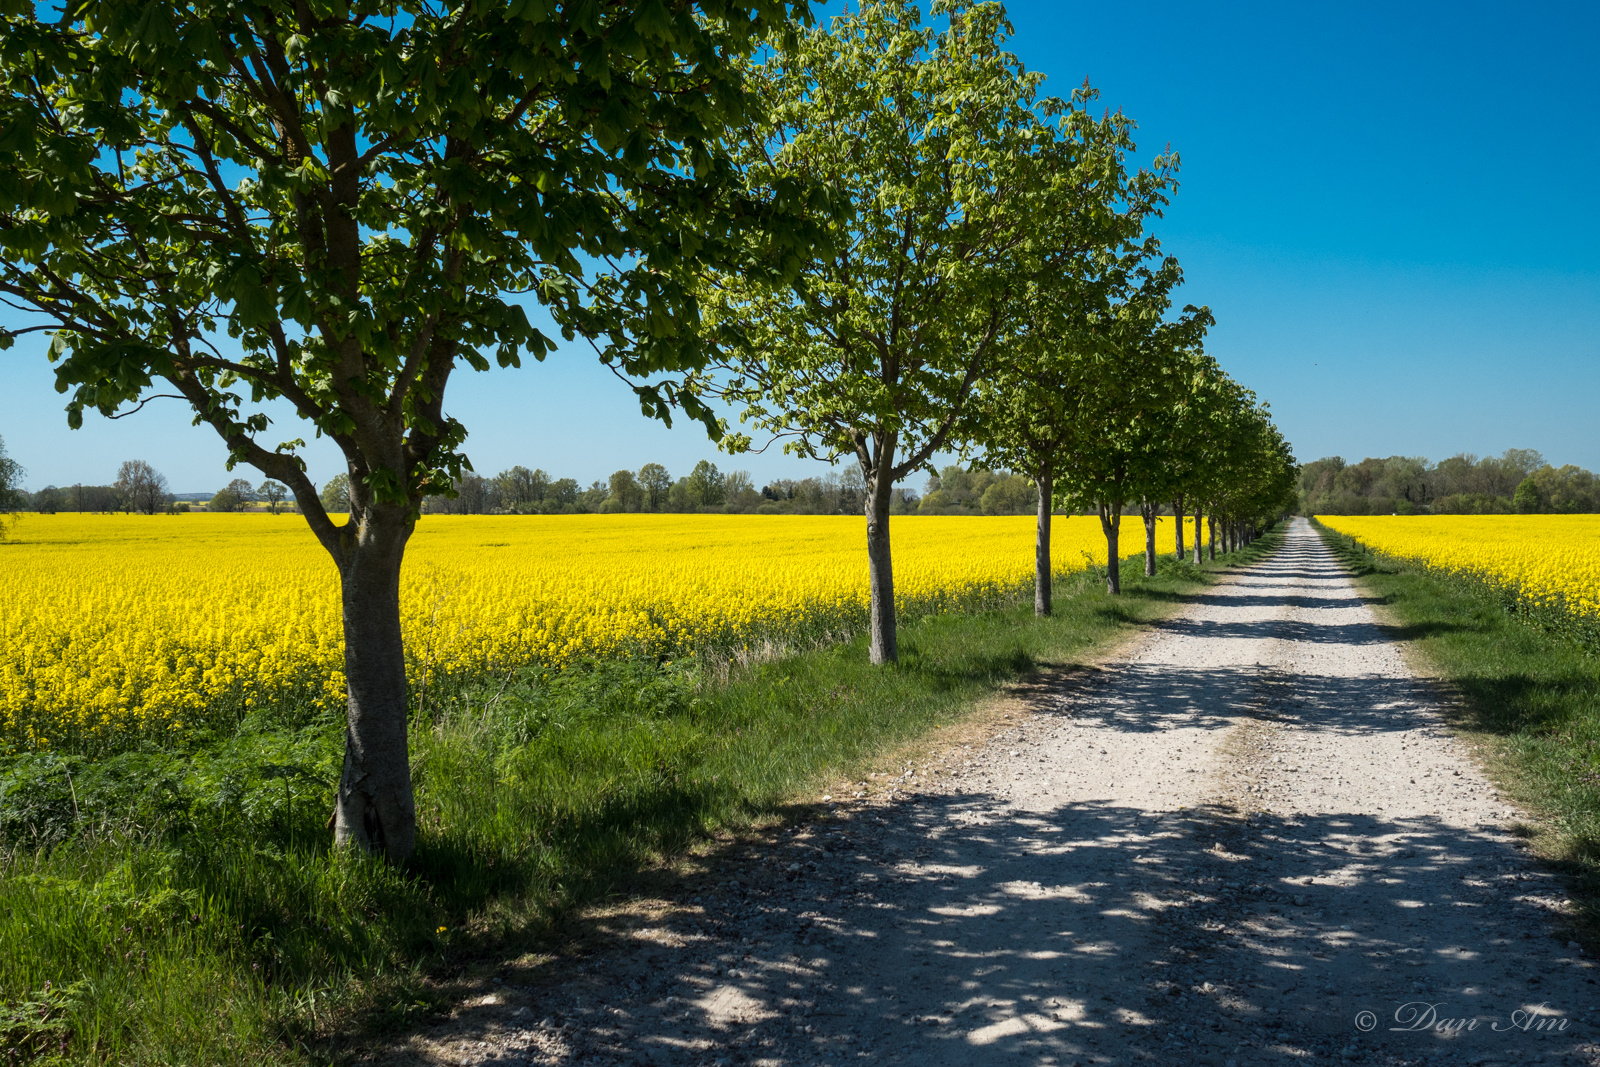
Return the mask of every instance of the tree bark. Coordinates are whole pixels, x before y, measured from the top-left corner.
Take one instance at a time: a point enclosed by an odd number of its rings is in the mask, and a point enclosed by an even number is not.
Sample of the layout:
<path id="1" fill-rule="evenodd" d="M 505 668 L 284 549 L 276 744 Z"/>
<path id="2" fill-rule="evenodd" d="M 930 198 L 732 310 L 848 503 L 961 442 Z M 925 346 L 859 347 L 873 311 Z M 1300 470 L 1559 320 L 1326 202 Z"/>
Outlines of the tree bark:
<path id="1" fill-rule="evenodd" d="M 1203 533 L 1201 507 L 1197 505 L 1193 518 L 1193 526 L 1194 538 L 1192 563 L 1199 565 L 1202 561 L 1202 551 Z"/>
<path id="2" fill-rule="evenodd" d="M 335 805 L 335 845 L 354 845 L 398 863 L 410 855 L 415 843 L 415 810 L 408 749 L 408 714 L 404 651 L 400 621 L 399 588 L 403 552 L 414 523 L 406 506 L 376 505 L 367 507 L 358 526 L 347 535 L 340 563 L 347 699 L 346 754 Z"/>
<path id="3" fill-rule="evenodd" d="M 1184 506 L 1184 498 L 1180 496 L 1173 500 L 1173 507 L 1175 519 L 1175 531 L 1176 559 L 1181 563 L 1185 558 L 1185 549 L 1183 528 L 1185 515 Z"/>
<path id="4" fill-rule="evenodd" d="M 1217 520 L 1214 513 L 1209 518 L 1209 559 L 1215 561 L 1217 553 L 1216 543 L 1217 533 Z"/>
<path id="5" fill-rule="evenodd" d="M 880 462 L 877 474 L 869 483 L 866 505 L 870 600 L 870 662 L 875 665 L 898 661 L 897 634 L 889 524 L 889 510 L 892 490 L 886 474 L 887 463 Z"/>
<path id="6" fill-rule="evenodd" d="M 1120 503 L 1113 506 L 1103 502 L 1099 504 L 1099 513 L 1107 544 L 1107 590 L 1110 595 L 1120 595 L 1120 570 L 1119 531 L 1121 515 L 1121 507 Z"/>
<path id="7" fill-rule="evenodd" d="M 1141 515 L 1144 521 L 1145 529 L 1145 575 L 1148 577 L 1156 575 L 1156 528 L 1159 508 L 1155 502 L 1146 501 L 1141 504 Z"/>
<path id="8" fill-rule="evenodd" d="M 1035 615 L 1041 617 L 1052 615 L 1052 583 L 1051 536 L 1053 493 L 1053 479 L 1048 476 L 1042 476 L 1036 479 L 1039 493 L 1037 524 L 1036 551 Z"/>

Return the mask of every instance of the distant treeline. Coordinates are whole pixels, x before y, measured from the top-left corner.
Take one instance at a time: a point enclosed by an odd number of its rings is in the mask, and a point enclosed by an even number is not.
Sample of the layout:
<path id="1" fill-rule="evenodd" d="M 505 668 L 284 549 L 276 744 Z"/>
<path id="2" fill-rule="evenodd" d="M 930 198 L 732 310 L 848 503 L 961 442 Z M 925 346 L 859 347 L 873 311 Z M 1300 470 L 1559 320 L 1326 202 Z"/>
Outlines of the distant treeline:
<path id="1" fill-rule="evenodd" d="M 454 494 L 426 497 L 423 509 L 438 514 L 596 514 L 647 512 L 789 514 L 863 514 L 867 491 L 862 475 L 854 465 L 820 477 L 775 480 L 757 489 L 748 471 L 722 472 L 715 464 L 703 459 L 687 475 L 674 479 L 663 465 L 649 462 L 636 471 L 620 470 L 584 489 L 574 478 L 554 478 L 544 470 L 515 466 L 491 477 L 468 474 L 454 484 Z M 924 496 L 907 489 L 895 489 L 891 509 L 895 514 L 1033 514 L 1037 507 L 1037 487 L 1029 479 L 1008 472 L 950 465 L 928 480 Z M 345 483 L 336 477 L 323 489 L 324 503 L 336 508 L 342 504 Z"/>
<path id="2" fill-rule="evenodd" d="M 282 510 L 295 510 L 287 487 L 269 478 L 256 487 L 243 479 L 235 479 L 204 502 L 179 498 L 168 492 L 166 477 L 144 461 L 135 460 L 122 463 L 117 482 L 110 485 L 85 485 L 80 483 L 64 487 L 50 485 L 31 493 L 19 490 L 13 494 L 13 507 L 42 513 L 69 512 L 109 513 L 120 512 L 151 514 L 162 512 L 173 514 L 191 511 L 194 503 L 211 512 L 252 510 L 258 505 L 275 514 Z"/>
<path id="3" fill-rule="evenodd" d="M 1434 464 L 1422 457 L 1367 458 L 1356 464 L 1348 464 L 1340 457 L 1326 457 L 1302 466 L 1299 482 L 1302 513 L 1309 515 L 1411 514 L 1600 513 L 1600 483 L 1592 472 L 1574 465 L 1554 467 L 1535 449 L 1510 449 L 1499 456 L 1478 457 L 1464 452 Z"/>
<path id="4" fill-rule="evenodd" d="M 647 512 L 757 514 L 862 515 L 866 500 L 864 479 L 854 464 L 820 477 L 775 480 L 757 489 L 747 471 L 722 472 L 714 463 L 702 459 L 687 476 L 673 479 L 664 466 L 649 462 L 636 471 L 618 471 L 586 488 L 573 478 L 555 478 L 543 470 L 515 466 L 489 478 L 470 473 L 455 483 L 454 494 L 425 497 L 424 512 L 436 514 L 598 514 Z M 896 514 L 974 515 L 1035 514 L 1038 497 L 1034 482 L 1011 472 L 950 465 L 928 479 L 923 495 L 909 489 L 894 489 L 893 510 Z M 33 493 L 16 490 L 10 503 L 21 510 L 48 512 L 189 511 L 192 505 L 166 492 L 166 478 L 142 461 L 129 461 L 115 485 L 48 486 Z M 284 486 L 269 480 L 256 487 L 237 478 L 198 507 L 214 512 L 254 509 L 296 510 Z M 318 495 L 329 511 L 348 509 L 348 476 L 340 473 L 322 486 Z"/>

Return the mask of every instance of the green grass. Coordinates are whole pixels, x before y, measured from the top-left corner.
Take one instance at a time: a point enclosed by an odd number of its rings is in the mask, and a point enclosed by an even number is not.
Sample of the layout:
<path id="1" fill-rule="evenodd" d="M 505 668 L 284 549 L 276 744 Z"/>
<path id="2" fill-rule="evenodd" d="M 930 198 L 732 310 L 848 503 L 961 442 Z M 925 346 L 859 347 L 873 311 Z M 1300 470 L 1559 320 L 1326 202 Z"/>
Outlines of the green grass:
<path id="1" fill-rule="evenodd" d="M 1036 620 L 1028 607 L 922 620 L 901 630 L 901 661 L 890 668 L 870 668 L 861 639 L 712 677 L 691 665 L 620 661 L 588 664 L 558 675 L 459 682 L 430 696 L 430 714 L 411 731 L 420 822 L 417 855 L 403 870 L 329 849 L 325 822 L 340 761 L 340 723 L 274 711 L 248 718 L 228 737 L 187 752 L 131 751 L 96 759 L 58 755 L 13 757 L 0 768 L 0 1062 L 280 1064 L 347 1060 L 356 1046 L 413 1025 L 448 1001 L 450 976 L 548 944 L 564 915 L 632 888 L 713 835 L 807 816 L 816 786 L 863 769 L 877 756 L 965 717 L 988 695 L 1039 670 L 1067 667 L 1121 635 L 1171 612 L 1215 570 L 1271 551 L 1271 536 L 1229 560 L 1199 568 L 1166 560 L 1154 579 L 1126 567 L 1122 597 L 1108 598 L 1092 573 L 1063 580 L 1052 619 Z"/>
<path id="2" fill-rule="evenodd" d="M 1481 745 L 1496 783 L 1522 806 L 1540 816 L 1543 825 L 1534 829 L 1537 850 L 1564 871 L 1577 912 L 1575 920 L 1590 941 L 1600 941 L 1600 660 L 1577 630 L 1551 625 L 1551 619 L 1519 613 L 1502 591 L 1444 576 L 1371 552 L 1351 539 L 1319 526 L 1322 537 L 1376 599 L 1391 621 L 1390 631 L 1417 651 L 1450 696 L 1456 726 Z"/>

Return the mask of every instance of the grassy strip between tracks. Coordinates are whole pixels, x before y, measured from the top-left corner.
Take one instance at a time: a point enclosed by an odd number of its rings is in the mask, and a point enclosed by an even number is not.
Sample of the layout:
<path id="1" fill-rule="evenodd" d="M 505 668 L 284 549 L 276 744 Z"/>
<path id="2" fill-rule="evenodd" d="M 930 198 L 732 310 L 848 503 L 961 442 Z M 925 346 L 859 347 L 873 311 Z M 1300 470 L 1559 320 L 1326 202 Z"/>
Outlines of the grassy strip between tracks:
<path id="1" fill-rule="evenodd" d="M 1535 618 L 1520 617 L 1507 609 L 1504 597 L 1478 584 L 1455 579 L 1377 553 L 1319 524 L 1323 539 L 1380 605 L 1394 636 L 1421 654 L 1420 668 L 1436 677 L 1449 697 L 1457 727 L 1478 745 L 1498 786 L 1524 808 L 1540 816 L 1540 825 L 1527 827 L 1537 851 L 1564 872 L 1575 907 L 1571 917 L 1590 944 L 1600 944 L 1600 659 L 1584 644 Z"/>
<path id="2" fill-rule="evenodd" d="M 416 858 L 404 871 L 330 851 L 324 824 L 340 762 L 341 727 L 334 721 L 251 720 L 230 737 L 197 750 L 125 752 L 99 761 L 52 754 L 13 758 L 0 773 L 0 1063 L 278 1064 L 349 1061 L 373 1041 L 421 1023 L 450 1000 L 453 977 L 545 944 L 563 914 L 612 896 L 709 835 L 804 816 L 816 785 L 865 766 L 875 755 L 968 715 L 988 695 L 1036 670 L 1067 665 L 1175 609 L 1216 571 L 1271 551 L 1273 535 L 1231 558 L 1199 568 L 1166 559 L 1153 579 L 1129 560 L 1121 598 L 1108 597 L 1091 571 L 1063 580 L 1053 618 L 1037 620 L 1028 608 L 927 619 L 901 629 L 901 663 L 882 670 L 867 666 L 863 640 L 756 665 L 714 682 L 679 664 L 599 662 L 548 679 L 492 679 L 432 695 L 430 715 L 412 728 L 420 833 Z"/>

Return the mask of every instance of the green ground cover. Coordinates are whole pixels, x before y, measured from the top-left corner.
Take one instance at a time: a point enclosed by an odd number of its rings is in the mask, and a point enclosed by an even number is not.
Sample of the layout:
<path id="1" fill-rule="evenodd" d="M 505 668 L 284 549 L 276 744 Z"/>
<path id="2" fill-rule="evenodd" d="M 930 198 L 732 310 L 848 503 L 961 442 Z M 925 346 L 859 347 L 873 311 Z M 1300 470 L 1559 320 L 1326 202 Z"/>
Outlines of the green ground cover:
<path id="1" fill-rule="evenodd" d="M 277 710 L 245 720 L 231 736 L 190 751 L 134 750 L 99 759 L 47 753 L 9 758 L 0 770 L 0 1062 L 274 1064 L 339 1061 L 360 1043 L 417 1023 L 442 1004 L 437 980 L 483 959 L 504 959 L 547 942 L 563 915 L 617 894 L 712 834 L 806 816 L 812 787 L 865 766 L 875 755 L 959 720 L 997 689 L 1042 669 L 1067 667 L 1120 636 L 1172 611 L 1214 571 L 1271 551 L 1272 538 L 1201 569 L 1167 559 L 1153 579 L 1129 572 L 1122 597 L 1108 597 L 1092 572 L 1061 581 L 1054 617 L 1036 620 L 1029 607 L 926 619 L 903 628 L 899 665 L 871 668 L 861 639 L 712 677 L 693 666 L 624 661 L 586 664 L 547 680 L 492 677 L 434 693 L 411 731 L 420 822 L 417 855 L 405 869 L 330 851 L 326 822 L 341 756 L 341 725 Z"/>
<path id="2" fill-rule="evenodd" d="M 1319 525 L 1321 535 L 1390 619 L 1390 633 L 1420 654 L 1422 670 L 1437 677 L 1454 715 L 1454 725 L 1480 745 L 1496 783 L 1520 805 L 1541 817 L 1539 825 L 1526 827 L 1540 853 L 1564 872 L 1576 910 L 1573 919 L 1589 941 L 1600 941 L 1600 658 L 1582 628 L 1518 610 L 1515 598 L 1482 583 L 1431 573 L 1426 568 L 1371 552 L 1354 540 Z"/>

